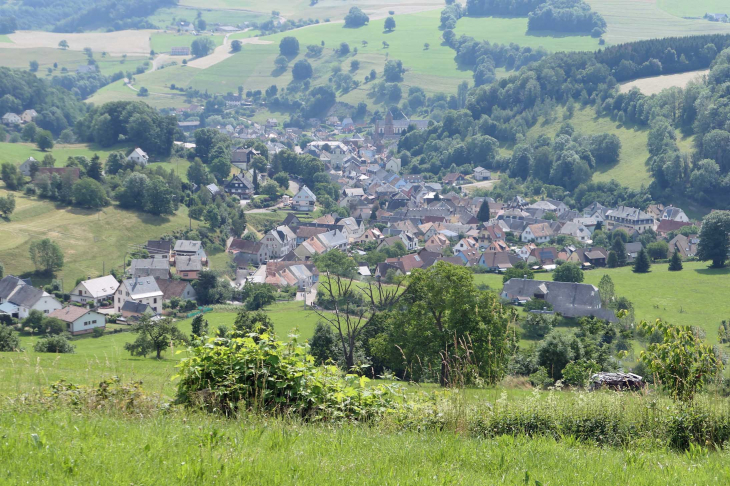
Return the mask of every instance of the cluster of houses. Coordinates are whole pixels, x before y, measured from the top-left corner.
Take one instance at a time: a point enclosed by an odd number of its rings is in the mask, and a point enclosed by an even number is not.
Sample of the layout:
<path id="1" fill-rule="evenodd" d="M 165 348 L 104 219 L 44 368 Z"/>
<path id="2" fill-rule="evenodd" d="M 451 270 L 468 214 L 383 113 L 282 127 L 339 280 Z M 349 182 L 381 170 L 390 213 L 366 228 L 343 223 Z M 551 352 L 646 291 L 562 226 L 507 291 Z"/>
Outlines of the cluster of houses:
<path id="1" fill-rule="evenodd" d="M 181 301 L 196 300 L 197 296 L 191 283 L 208 264 L 207 257 L 200 241 L 178 240 L 174 242 L 167 240 L 151 240 L 144 246 L 149 258 L 132 260 L 123 280 L 119 282 L 114 276 L 108 275 L 79 282 L 69 295 L 69 303 L 65 306 L 54 296 L 31 285 L 31 281 L 8 275 L 0 281 L 0 315 L 7 315 L 17 319 L 24 319 L 34 310 L 40 311 L 46 316 L 59 319 L 67 323 L 69 331 L 73 336 L 92 332 L 94 328 L 106 326 L 106 315 L 118 314 L 122 321 L 131 322 L 145 315 L 154 318 L 162 313 L 163 304 L 175 298 Z M 172 266 L 175 270 L 175 275 L 171 270 Z"/>
<path id="2" fill-rule="evenodd" d="M 2 117 L 2 123 L 7 126 L 16 126 L 32 122 L 36 117 L 38 115 L 36 111 L 32 109 L 31 109 L 21 112 L 23 113 L 18 114 L 11 112 L 5 113 Z"/>

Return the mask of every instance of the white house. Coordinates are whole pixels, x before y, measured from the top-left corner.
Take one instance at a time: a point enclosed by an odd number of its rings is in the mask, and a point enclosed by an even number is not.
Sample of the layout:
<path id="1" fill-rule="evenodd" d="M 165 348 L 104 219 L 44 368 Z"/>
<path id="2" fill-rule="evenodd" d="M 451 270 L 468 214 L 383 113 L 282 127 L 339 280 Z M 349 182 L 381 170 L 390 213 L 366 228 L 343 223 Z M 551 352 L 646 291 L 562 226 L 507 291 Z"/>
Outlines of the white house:
<path id="1" fill-rule="evenodd" d="M 559 234 L 571 236 L 582 242 L 587 243 L 592 242 L 592 233 L 584 225 L 574 222 L 568 222 L 560 229 Z"/>
<path id="2" fill-rule="evenodd" d="M 39 311 L 47 315 L 54 311 L 62 308 L 62 304 L 51 295 L 40 289 L 38 289 L 30 285 L 25 284 L 18 287 L 12 295 L 6 300 L 17 307 L 17 312 L 18 318 L 22 319 L 28 316 L 31 310 L 35 310 Z"/>
<path id="3" fill-rule="evenodd" d="M 677 221 L 678 222 L 689 223 L 690 221 L 688 217 L 682 209 L 672 206 L 667 206 L 664 210 L 661 216 L 661 220 Z"/>
<path id="4" fill-rule="evenodd" d="M 67 330 L 73 335 L 77 335 L 86 334 L 92 332 L 94 328 L 105 328 L 106 323 L 106 319 L 104 315 L 83 307 L 69 306 L 64 308 L 56 310 L 49 314 L 49 317 L 55 318 L 67 323 Z"/>
<path id="5" fill-rule="evenodd" d="M 541 243 L 548 242 L 553 236 L 552 228 L 546 223 L 529 225 L 523 232 L 521 236 L 521 241 L 526 242 L 532 242 Z"/>
<path id="6" fill-rule="evenodd" d="M 149 157 L 143 150 L 139 148 L 135 148 L 135 149 L 127 158 L 127 160 L 136 164 L 143 166 L 143 167 L 147 165 L 149 161 Z"/>
<path id="7" fill-rule="evenodd" d="M 143 277 L 141 278 L 127 279 L 122 282 L 115 293 L 114 306 L 115 313 L 121 313 L 124 305 L 127 301 L 148 305 L 154 312 L 159 314 L 162 310 L 163 294 L 153 277 Z"/>
<path id="8" fill-rule="evenodd" d="M 9 112 L 2 116 L 2 123 L 8 125 L 16 125 L 21 124 L 22 120 L 21 117 L 14 113 Z"/>
<path id="9" fill-rule="evenodd" d="M 391 158 L 386 162 L 385 166 L 385 170 L 389 172 L 391 172 L 397 174 L 400 172 L 402 166 L 401 159 L 397 158 Z"/>
<path id="10" fill-rule="evenodd" d="M 478 181 L 491 180 L 491 173 L 489 170 L 485 169 L 482 167 L 478 167 L 474 169 L 473 174 L 474 178 Z"/>
<path id="11" fill-rule="evenodd" d="M 32 172 L 31 169 L 33 165 L 39 166 L 38 162 L 35 158 L 31 156 L 22 163 L 18 168 L 22 175 L 27 176 L 25 177 L 30 177 Z"/>
<path id="12" fill-rule="evenodd" d="M 112 300 L 119 286 L 119 284 L 113 276 L 110 275 L 80 282 L 72 291 L 70 297 L 72 301 L 84 304 L 92 302 L 96 305 L 105 300 Z"/>
<path id="13" fill-rule="evenodd" d="M 311 190 L 305 185 L 300 190 L 294 197 L 292 202 L 292 206 L 294 210 L 301 211 L 314 211 L 317 198 Z"/>
<path id="14" fill-rule="evenodd" d="M 282 225 L 272 230 L 263 237 L 260 242 L 266 249 L 272 258 L 279 258 L 284 256 L 296 248 L 296 236 L 288 226 L 284 226 Z"/>

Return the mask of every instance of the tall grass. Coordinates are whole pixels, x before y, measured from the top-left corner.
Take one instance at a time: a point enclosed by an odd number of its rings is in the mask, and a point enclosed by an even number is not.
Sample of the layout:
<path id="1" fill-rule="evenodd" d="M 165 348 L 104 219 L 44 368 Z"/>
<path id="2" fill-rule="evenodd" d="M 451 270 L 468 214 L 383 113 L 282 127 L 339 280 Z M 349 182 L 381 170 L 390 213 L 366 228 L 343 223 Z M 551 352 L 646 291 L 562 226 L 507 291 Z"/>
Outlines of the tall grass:
<path id="1" fill-rule="evenodd" d="M 492 438 L 473 437 L 449 431 L 390 431 L 375 427 L 347 425 L 303 425 L 294 421 L 248 417 L 231 420 L 205 414 L 176 412 L 142 419 L 111 413 L 86 412 L 81 414 L 68 410 L 40 410 L 28 408 L 22 413 L 1 413 L 0 474 L 2 484 L 64 485 L 71 484 L 136 485 L 140 484 L 173 485 L 253 484 L 258 485 L 493 485 L 595 485 L 618 484 L 644 485 L 715 484 L 730 473 L 726 453 L 708 453 L 703 448 L 679 455 L 663 448 L 630 447 L 625 449 L 593 447 L 576 439 L 546 437 L 504 436 Z"/>

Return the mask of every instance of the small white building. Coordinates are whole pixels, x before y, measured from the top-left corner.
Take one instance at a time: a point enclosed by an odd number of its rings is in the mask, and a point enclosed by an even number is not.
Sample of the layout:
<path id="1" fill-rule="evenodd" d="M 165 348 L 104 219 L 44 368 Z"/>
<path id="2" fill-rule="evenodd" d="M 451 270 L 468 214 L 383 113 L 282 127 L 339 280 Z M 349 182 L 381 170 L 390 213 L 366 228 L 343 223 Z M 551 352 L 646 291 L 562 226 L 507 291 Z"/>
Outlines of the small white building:
<path id="1" fill-rule="evenodd" d="M 401 164 L 401 159 L 397 158 L 390 158 L 385 164 L 385 170 L 389 172 L 397 174 L 401 171 L 402 163 Z"/>
<path id="2" fill-rule="evenodd" d="M 314 211 L 317 198 L 311 190 L 305 185 L 300 190 L 294 197 L 292 202 L 292 206 L 294 210 L 301 211 Z"/>
<path id="3" fill-rule="evenodd" d="M 20 116 L 23 123 L 28 123 L 33 121 L 38 114 L 34 109 L 28 109 L 30 110 L 25 110 Z"/>
<path id="4" fill-rule="evenodd" d="M 554 235 L 551 227 L 546 223 L 541 223 L 537 224 L 529 225 L 523 232 L 521 236 L 521 242 L 529 242 L 542 243 L 550 241 Z"/>
<path id="5" fill-rule="evenodd" d="M 115 313 L 121 313 L 125 302 L 134 302 L 140 304 L 147 304 L 157 315 L 162 311 L 163 294 L 153 277 L 137 278 L 124 280 L 120 285 L 115 295 L 114 304 Z"/>
<path id="6" fill-rule="evenodd" d="M 474 169 L 473 173 L 474 179 L 478 181 L 491 180 L 491 172 L 488 170 L 481 167 L 478 167 Z"/>
<path id="7" fill-rule="evenodd" d="M 94 328 L 105 328 L 106 323 L 106 319 L 104 315 L 88 309 L 84 307 L 70 306 L 52 312 L 49 317 L 58 319 L 68 324 L 67 330 L 73 335 L 80 335 L 92 332 Z"/>
<path id="8" fill-rule="evenodd" d="M 32 173 L 32 166 L 35 164 L 37 168 L 39 165 L 38 161 L 33 157 L 31 156 L 22 163 L 18 168 L 22 175 L 27 176 L 25 177 L 30 177 Z"/>
<path id="9" fill-rule="evenodd" d="M 133 162 L 138 165 L 145 166 L 149 163 L 149 156 L 143 150 L 139 148 L 135 148 L 135 149 L 127 158 L 128 161 Z"/>
<path id="10" fill-rule="evenodd" d="M 119 284 L 113 276 L 110 275 L 80 282 L 72 291 L 70 297 L 72 301 L 84 304 L 91 302 L 96 306 L 102 301 L 107 300 L 112 300 L 119 286 Z"/>

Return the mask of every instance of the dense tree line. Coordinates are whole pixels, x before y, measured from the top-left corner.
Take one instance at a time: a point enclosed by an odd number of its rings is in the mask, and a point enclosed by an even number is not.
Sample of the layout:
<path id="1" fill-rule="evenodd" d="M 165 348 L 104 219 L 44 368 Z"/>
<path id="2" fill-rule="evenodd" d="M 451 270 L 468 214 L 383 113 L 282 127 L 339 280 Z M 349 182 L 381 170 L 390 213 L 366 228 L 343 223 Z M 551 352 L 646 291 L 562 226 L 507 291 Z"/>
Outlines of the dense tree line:
<path id="1" fill-rule="evenodd" d="M 0 67 L 0 111 L 4 113 L 11 112 L 19 114 L 28 109 L 34 109 L 40 115 L 34 120 L 37 125 L 56 134 L 71 126 L 86 113 L 87 107 L 67 90 L 51 85 L 31 72 Z"/>
<path id="2" fill-rule="evenodd" d="M 620 82 L 640 77 L 691 71 L 708 68 L 715 58 L 718 52 L 730 47 L 730 35 L 715 34 L 715 35 L 654 39 L 612 46 L 595 53 L 596 61 L 609 67 L 614 78 Z"/>
<path id="3" fill-rule="evenodd" d="M 503 15 L 526 16 L 547 0 L 467 0 L 466 5 L 467 15 L 474 16 Z"/>
<path id="4" fill-rule="evenodd" d="M 121 140 L 132 142 L 151 155 L 170 156 L 177 127 L 177 121 L 175 117 L 162 115 L 155 109 L 142 102 L 116 101 L 105 104 L 99 107 L 95 107 L 82 119 L 75 124 L 75 130 L 80 140 L 87 142 L 94 142 L 104 147 L 109 147 L 117 143 Z"/>
<path id="5" fill-rule="evenodd" d="M 596 12 L 592 11 L 590 6 L 582 0 L 549 0 L 540 5 L 528 15 L 528 30 L 546 30 L 564 32 L 591 32 L 594 37 L 599 37 L 606 31 L 606 23 L 604 18 Z"/>
<path id="6" fill-rule="evenodd" d="M 111 28 L 118 30 L 129 28 L 156 28 L 144 18 L 155 12 L 158 8 L 177 5 L 175 0 L 24 0 L 20 2 L 14 2 L 6 3 L 0 7 L 0 17 L 14 20 L 18 29 L 29 30 L 52 30 L 56 32 L 76 32 L 80 30 L 90 30 L 100 28 Z"/>
<path id="7" fill-rule="evenodd" d="M 84 99 L 88 97 L 103 87 L 111 83 L 124 78 L 126 73 L 120 71 L 109 76 L 104 75 L 99 72 L 89 73 L 68 74 L 59 76 L 57 75 L 53 76 L 51 83 L 54 86 L 59 86 L 71 92 L 79 98 Z"/>
<path id="8" fill-rule="evenodd" d="M 500 44 L 493 44 L 488 41 L 478 41 L 468 36 L 462 36 L 457 39 L 452 31 L 445 31 L 444 38 L 449 46 L 456 50 L 456 61 L 461 65 L 473 67 L 475 87 L 491 83 L 496 80 L 496 68 L 504 67 L 508 70 L 516 70 L 533 62 L 538 61 L 548 55 L 547 51 L 541 47 L 536 49 L 528 47 L 521 48 L 515 44 L 506 45 Z"/>

